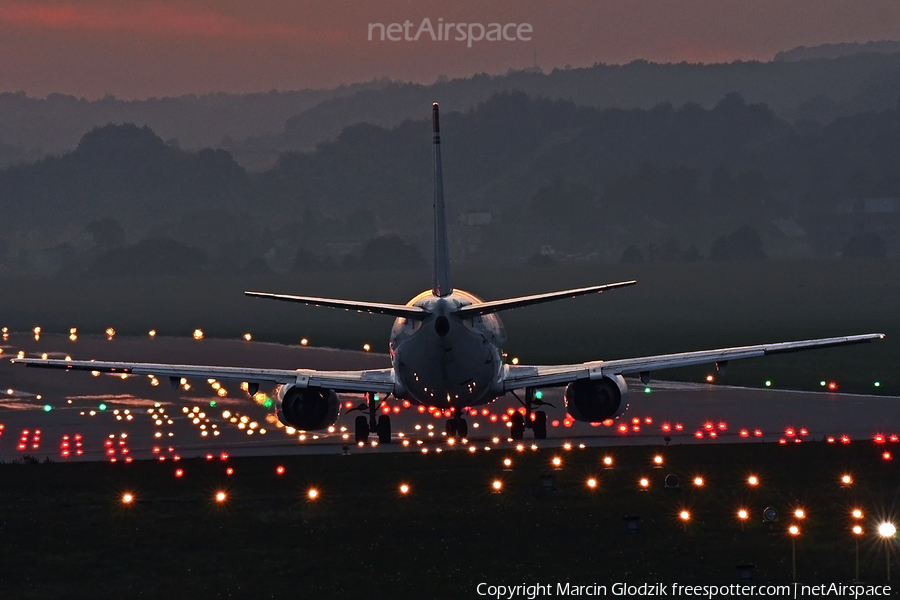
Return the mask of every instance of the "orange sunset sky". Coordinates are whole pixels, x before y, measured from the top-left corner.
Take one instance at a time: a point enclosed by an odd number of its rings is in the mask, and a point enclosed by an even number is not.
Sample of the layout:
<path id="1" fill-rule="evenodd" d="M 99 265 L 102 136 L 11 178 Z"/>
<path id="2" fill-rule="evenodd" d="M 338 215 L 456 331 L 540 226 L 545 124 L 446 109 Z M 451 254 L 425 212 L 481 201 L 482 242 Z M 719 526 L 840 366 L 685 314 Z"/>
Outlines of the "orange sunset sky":
<path id="1" fill-rule="evenodd" d="M 662 62 L 718 62 L 736 60 L 770 60 L 777 51 L 801 45 L 900 39 L 900 3 L 896 0 L 523 0 L 457 0 L 450 2 L 396 0 L 311 2 L 307 0 L 0 0 L 0 91 L 24 91 L 37 97 L 56 92 L 96 98 L 108 93 L 124 99 L 220 91 L 241 92 L 333 86 L 380 77 L 431 83 L 440 75 L 463 77 L 482 72 L 496 73 L 537 63 L 543 68 L 588 66 L 597 62 L 624 63 L 639 58 Z M 470 49 L 464 41 L 368 41 L 368 24 L 411 21 L 417 27 L 424 18 L 456 23 L 528 23 L 534 28 L 529 41 L 474 42 Z"/>

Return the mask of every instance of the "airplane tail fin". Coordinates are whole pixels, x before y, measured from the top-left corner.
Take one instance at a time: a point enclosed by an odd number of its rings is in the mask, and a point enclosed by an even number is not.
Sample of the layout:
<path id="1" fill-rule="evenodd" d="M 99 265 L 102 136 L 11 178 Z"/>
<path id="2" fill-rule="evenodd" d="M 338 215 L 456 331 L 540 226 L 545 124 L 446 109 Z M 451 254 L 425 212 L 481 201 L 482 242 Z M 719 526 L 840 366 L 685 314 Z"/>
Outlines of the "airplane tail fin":
<path id="1" fill-rule="evenodd" d="M 434 251 L 433 274 L 433 294 L 438 297 L 444 297 L 450 295 L 453 291 L 451 279 L 448 240 L 443 191 L 440 139 L 439 112 L 438 103 L 433 103 L 433 138 L 434 160 L 434 184 L 433 199 L 434 221 Z"/>

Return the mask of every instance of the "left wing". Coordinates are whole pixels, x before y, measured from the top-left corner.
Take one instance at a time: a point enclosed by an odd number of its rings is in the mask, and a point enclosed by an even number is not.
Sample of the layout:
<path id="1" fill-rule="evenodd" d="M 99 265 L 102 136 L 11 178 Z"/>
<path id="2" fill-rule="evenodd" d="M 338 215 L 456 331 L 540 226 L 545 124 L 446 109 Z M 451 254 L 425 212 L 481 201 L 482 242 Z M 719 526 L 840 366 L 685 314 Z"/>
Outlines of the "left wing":
<path id="1" fill-rule="evenodd" d="M 301 387 L 320 387 L 332 389 L 339 392 L 371 392 L 392 393 L 394 389 L 393 371 L 389 368 L 359 371 L 322 371 L 306 369 L 289 370 L 283 369 L 267 369 L 215 366 L 120 362 L 62 360 L 58 359 L 15 358 L 10 362 L 23 364 L 29 367 L 88 371 L 102 373 L 155 376 L 159 378 L 168 377 L 175 387 L 183 379 L 209 379 L 246 382 L 250 384 L 291 384 Z"/>
<path id="2" fill-rule="evenodd" d="M 640 374 L 643 379 L 648 380 L 650 371 L 694 365 L 717 363 L 722 369 L 728 361 L 812 349 L 864 343 L 886 337 L 881 333 L 868 334 L 728 348 L 605 361 L 595 361 L 570 365 L 540 366 L 506 366 L 503 378 L 504 391 L 527 387 L 564 385 L 579 379 L 596 379 L 618 375 Z"/>

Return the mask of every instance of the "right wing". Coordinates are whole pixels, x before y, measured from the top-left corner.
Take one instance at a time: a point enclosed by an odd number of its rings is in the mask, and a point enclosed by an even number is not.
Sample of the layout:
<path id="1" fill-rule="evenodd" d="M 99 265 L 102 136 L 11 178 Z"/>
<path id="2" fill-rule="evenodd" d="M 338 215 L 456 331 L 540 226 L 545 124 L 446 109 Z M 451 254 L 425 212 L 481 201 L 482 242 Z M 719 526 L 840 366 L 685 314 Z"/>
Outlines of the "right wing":
<path id="1" fill-rule="evenodd" d="M 281 369 L 268 369 L 216 366 L 122 362 L 62 360 L 58 359 L 15 358 L 10 361 L 31 367 L 131 375 L 145 375 L 160 378 L 168 377 L 175 388 L 181 379 L 213 379 L 221 381 L 236 381 L 254 384 L 291 384 L 300 387 L 320 387 L 332 389 L 338 392 L 371 392 L 392 393 L 394 389 L 393 373 L 391 368 L 359 371 L 322 371 L 306 369 L 289 370 Z"/>
<path id="2" fill-rule="evenodd" d="M 816 348 L 822 348 L 864 343 L 886 337 L 881 333 L 859 335 L 708 350 L 604 361 L 595 361 L 569 365 L 507 366 L 503 379 L 505 391 L 527 387 L 564 385 L 579 379 L 598 379 L 611 376 L 637 374 L 649 376 L 650 371 L 703 364 L 726 363 L 731 360 L 794 352 Z"/>
<path id="3" fill-rule="evenodd" d="M 604 291 L 636 284 L 635 280 L 627 281 L 567 290 L 484 302 L 468 305 L 458 308 L 455 312 L 464 317 L 489 314 L 501 311 L 553 301 L 565 298 L 571 298 L 594 293 L 600 293 Z"/>

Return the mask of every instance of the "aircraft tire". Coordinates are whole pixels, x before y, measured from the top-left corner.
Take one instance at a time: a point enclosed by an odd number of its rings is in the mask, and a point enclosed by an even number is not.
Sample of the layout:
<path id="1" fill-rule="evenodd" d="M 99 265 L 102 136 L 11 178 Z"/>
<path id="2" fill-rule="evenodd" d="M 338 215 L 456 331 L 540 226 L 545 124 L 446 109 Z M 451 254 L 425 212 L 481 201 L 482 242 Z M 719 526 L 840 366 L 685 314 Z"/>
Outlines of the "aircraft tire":
<path id="1" fill-rule="evenodd" d="M 447 419 L 446 426 L 445 430 L 449 438 L 456 438 L 458 433 L 456 419 Z"/>
<path id="2" fill-rule="evenodd" d="M 510 436 L 513 440 L 522 440 L 524 437 L 524 430 L 525 428 L 523 416 L 519 412 L 515 412 L 510 419 L 511 423 Z"/>
<path id="3" fill-rule="evenodd" d="M 460 438 L 466 438 L 468 434 L 468 428 L 466 420 L 462 418 L 459 418 L 457 424 L 457 433 Z"/>
<path id="4" fill-rule="evenodd" d="M 391 442 L 391 424 L 390 417 L 386 415 L 382 415 L 378 417 L 377 432 L 379 443 L 383 444 L 387 444 Z"/>
<path id="5" fill-rule="evenodd" d="M 357 444 L 361 442 L 363 443 L 367 442 L 369 433 L 368 420 L 364 415 L 358 415 L 355 420 L 355 440 Z"/>
<path id="6" fill-rule="evenodd" d="M 535 439 L 546 439 L 547 435 L 547 416 L 545 411 L 536 411 L 534 414 L 535 418 L 532 425 Z"/>

